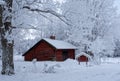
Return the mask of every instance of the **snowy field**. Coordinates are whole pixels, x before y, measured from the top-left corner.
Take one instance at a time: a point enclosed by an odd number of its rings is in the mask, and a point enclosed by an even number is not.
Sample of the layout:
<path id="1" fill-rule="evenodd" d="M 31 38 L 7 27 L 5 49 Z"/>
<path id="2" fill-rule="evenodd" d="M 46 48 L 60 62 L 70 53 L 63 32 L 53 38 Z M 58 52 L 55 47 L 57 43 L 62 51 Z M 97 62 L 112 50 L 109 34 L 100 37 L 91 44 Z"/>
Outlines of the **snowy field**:
<path id="1" fill-rule="evenodd" d="M 98 65 L 89 64 L 89 66 L 86 66 L 85 63 L 83 63 L 80 65 L 78 65 L 78 62 L 74 60 L 69 59 L 64 62 L 52 62 L 48 61 L 44 62 L 26 62 L 21 60 L 15 59 L 15 75 L 9 76 L 4 76 L 0 74 L 0 81 L 120 81 L 120 58 L 110 58 L 108 59 L 104 59 L 102 60 L 102 64 Z M 52 67 L 54 64 L 55 66 L 53 70 L 53 67 L 50 69 L 51 65 Z M 0 62 L 0 71 L 1 69 L 1 60 Z M 46 65 L 46 69 L 45 67 Z M 49 68 L 48 70 L 48 66 Z"/>

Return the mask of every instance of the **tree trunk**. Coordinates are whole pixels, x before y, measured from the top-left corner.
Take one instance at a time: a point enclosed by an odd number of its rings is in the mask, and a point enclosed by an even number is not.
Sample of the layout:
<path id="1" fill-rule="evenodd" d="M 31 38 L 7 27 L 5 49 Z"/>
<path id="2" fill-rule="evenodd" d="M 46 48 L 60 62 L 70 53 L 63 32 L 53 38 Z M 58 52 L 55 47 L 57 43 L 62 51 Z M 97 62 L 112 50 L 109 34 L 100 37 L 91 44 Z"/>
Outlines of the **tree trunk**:
<path id="1" fill-rule="evenodd" d="M 0 4 L 0 33 L 1 31 L 1 27 L 3 26 L 2 19 L 2 6 Z"/>
<path id="2" fill-rule="evenodd" d="M 12 15 L 12 0 L 4 0 L 6 4 L 3 5 L 1 9 L 2 9 L 2 17 L 0 21 L 2 20 L 2 24 L 0 28 L 1 32 L 0 30 L 1 35 L 1 39 L 2 51 L 2 69 L 1 74 L 5 75 L 9 75 L 14 74 L 14 69 L 13 54 L 13 40 L 11 36 L 13 35 L 11 35 L 12 31 L 12 26 L 11 25 L 12 17 L 11 13 Z"/>

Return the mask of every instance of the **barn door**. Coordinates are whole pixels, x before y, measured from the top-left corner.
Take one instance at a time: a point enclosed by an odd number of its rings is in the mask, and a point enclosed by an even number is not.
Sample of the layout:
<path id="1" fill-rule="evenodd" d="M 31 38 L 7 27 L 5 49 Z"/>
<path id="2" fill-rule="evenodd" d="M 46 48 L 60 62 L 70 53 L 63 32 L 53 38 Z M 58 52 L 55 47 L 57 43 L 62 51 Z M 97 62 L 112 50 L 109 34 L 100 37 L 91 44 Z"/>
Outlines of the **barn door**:
<path id="1" fill-rule="evenodd" d="M 68 57 L 68 50 L 63 50 L 62 54 L 63 60 L 66 60 Z"/>

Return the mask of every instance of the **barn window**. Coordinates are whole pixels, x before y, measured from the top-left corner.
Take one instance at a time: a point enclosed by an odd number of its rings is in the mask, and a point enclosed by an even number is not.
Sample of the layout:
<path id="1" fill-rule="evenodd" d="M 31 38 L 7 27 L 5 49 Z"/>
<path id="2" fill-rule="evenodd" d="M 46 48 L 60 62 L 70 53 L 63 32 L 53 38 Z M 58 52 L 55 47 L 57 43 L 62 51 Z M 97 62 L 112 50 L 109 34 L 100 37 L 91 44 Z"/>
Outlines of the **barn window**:
<path id="1" fill-rule="evenodd" d="M 68 50 L 63 50 L 62 52 L 63 60 L 66 60 L 68 57 Z"/>

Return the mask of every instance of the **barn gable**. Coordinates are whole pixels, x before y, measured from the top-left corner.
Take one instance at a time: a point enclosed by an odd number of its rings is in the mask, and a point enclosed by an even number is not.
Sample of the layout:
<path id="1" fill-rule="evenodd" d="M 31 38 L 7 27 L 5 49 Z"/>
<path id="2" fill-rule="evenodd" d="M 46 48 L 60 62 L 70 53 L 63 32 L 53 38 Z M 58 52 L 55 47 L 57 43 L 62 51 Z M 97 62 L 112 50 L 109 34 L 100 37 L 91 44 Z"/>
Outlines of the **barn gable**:
<path id="1" fill-rule="evenodd" d="M 50 44 L 46 41 L 43 39 L 42 39 L 38 42 L 26 52 L 21 56 L 24 56 L 28 53 L 39 45 L 41 44 L 39 43 L 45 42 L 52 47 L 55 48 L 54 46 Z"/>

